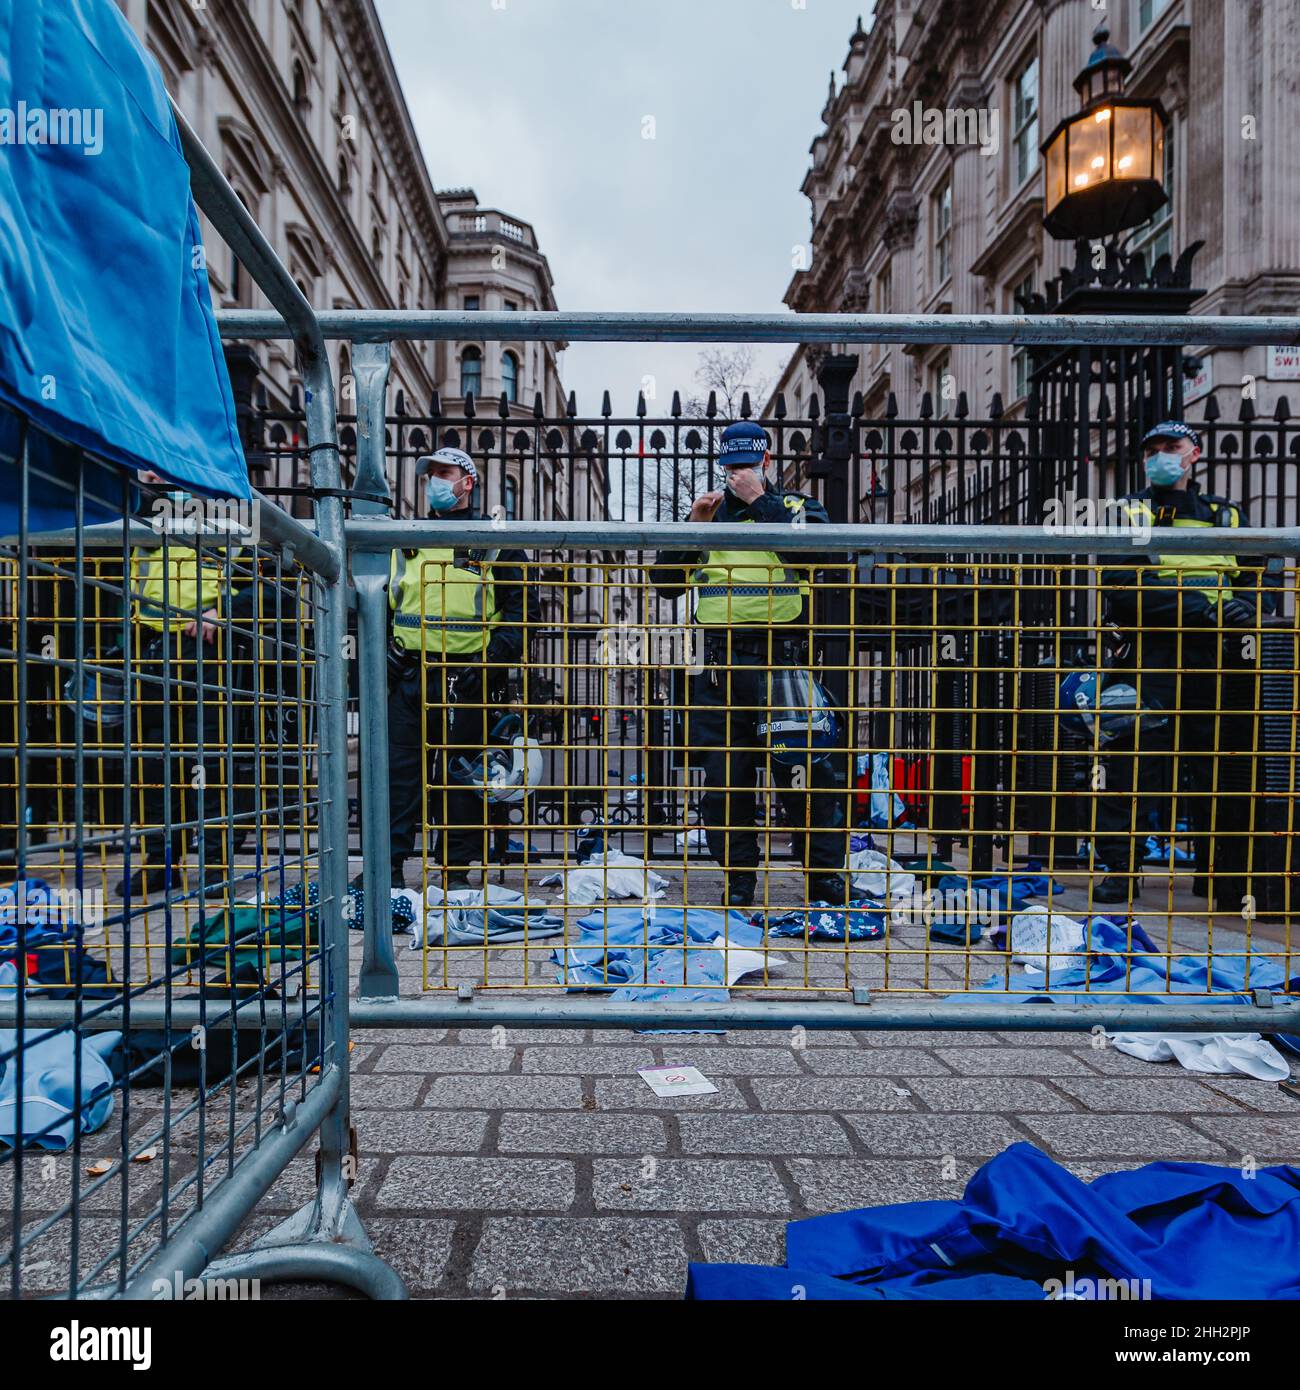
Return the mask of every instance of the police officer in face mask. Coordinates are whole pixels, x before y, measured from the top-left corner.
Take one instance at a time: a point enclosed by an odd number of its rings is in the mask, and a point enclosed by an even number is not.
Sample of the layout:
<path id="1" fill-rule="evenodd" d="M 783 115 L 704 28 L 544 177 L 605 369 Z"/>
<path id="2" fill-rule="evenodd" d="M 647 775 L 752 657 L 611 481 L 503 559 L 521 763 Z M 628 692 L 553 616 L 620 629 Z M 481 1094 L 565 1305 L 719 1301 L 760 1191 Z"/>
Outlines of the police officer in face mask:
<path id="1" fill-rule="evenodd" d="M 1234 555 L 1231 532 L 1250 523 L 1241 504 L 1202 492 L 1192 476 L 1201 454 L 1199 433 L 1185 423 L 1167 420 L 1147 432 L 1142 441 L 1147 487 L 1120 500 L 1129 526 L 1214 529 L 1224 541 L 1215 553 L 1128 555 L 1126 564 L 1103 568 L 1104 614 L 1119 631 L 1101 685 L 1129 683 L 1153 715 L 1107 745 L 1096 809 L 1096 859 L 1109 874 L 1092 891 L 1098 903 L 1128 902 L 1140 892 L 1138 877 L 1153 806 L 1170 834 L 1170 806 L 1182 790 L 1194 837 L 1196 872 L 1193 890 L 1205 897 L 1213 848 L 1216 884 L 1226 902 L 1238 893 L 1246 838 L 1225 832 L 1245 832 L 1249 825 L 1249 798 L 1232 794 L 1241 760 L 1214 759 L 1214 751 L 1244 750 L 1251 746 L 1251 718 L 1232 712 L 1255 707 L 1248 672 L 1254 664 L 1260 614 L 1273 612 L 1274 599 L 1264 557 Z"/>
<path id="2" fill-rule="evenodd" d="M 144 830 L 133 857 L 134 871 L 117 884 L 116 893 L 133 900 L 166 887 L 165 869 L 179 870 L 189 845 L 202 846 L 205 884 L 213 888 L 234 876 L 233 857 L 246 838 L 251 798 L 237 775 L 232 787 L 227 776 L 227 753 L 246 736 L 234 723 L 254 702 L 249 635 L 258 620 L 259 585 L 252 571 L 256 558 L 244 548 L 207 540 L 200 548 L 176 539 L 164 547 L 137 547 L 131 553 L 133 708 L 137 787 L 132 793 L 135 825 Z M 179 520 L 191 495 L 176 489 L 155 496 L 152 515 L 156 520 L 164 506 Z M 156 472 L 141 470 L 138 481 L 161 491 L 173 486 Z M 234 622 L 234 650 L 227 653 L 227 618 Z M 205 792 L 201 825 L 197 773 L 201 770 Z M 228 670 L 233 670 L 234 688 L 228 682 Z M 180 887 L 179 871 L 171 882 Z"/>
<path id="3" fill-rule="evenodd" d="M 834 557 L 795 552 L 707 550 L 660 551 L 649 578 L 662 597 L 675 598 L 690 588 L 695 598 L 695 621 L 704 631 L 704 670 L 693 676 L 683 724 L 685 745 L 696 765 L 703 763 L 705 788 L 700 808 L 710 852 L 727 876 L 723 905 L 748 906 L 754 901 L 759 855 L 755 775 L 764 761 L 779 789 L 796 855 L 808 869 L 807 901 L 845 902 L 846 884 L 841 872 L 847 861 L 844 755 L 838 748 L 812 748 L 810 731 L 794 734 L 805 741 L 805 756 L 773 756 L 773 716 L 788 716 L 785 726 L 817 723 L 812 667 L 809 566 L 829 562 Z M 767 433 L 753 421 L 730 424 L 721 435 L 719 459 L 725 473 L 725 487 L 695 499 L 688 520 L 790 526 L 827 523 L 827 513 L 815 499 L 776 488 L 766 475 L 770 462 Z M 776 694 L 784 675 L 803 673 L 802 694 L 792 700 Z M 774 700 L 799 708 L 774 710 Z"/>
<path id="4" fill-rule="evenodd" d="M 469 887 L 468 870 L 475 860 L 487 865 L 492 828 L 484 799 L 448 776 L 447 765 L 458 757 L 482 753 L 505 697 L 508 671 L 524 657 L 526 623 L 539 621 L 540 609 L 526 575 L 527 555 L 521 550 L 464 549 L 455 545 L 456 524 L 475 516 L 473 499 L 479 476 L 470 456 L 457 448 L 443 448 L 417 462 L 431 516 L 446 523 L 448 534 L 443 544 L 393 553 L 388 597 L 393 616 L 388 713 L 392 886 L 404 887 L 403 862 L 414 854 L 424 822 L 424 772 L 435 789 L 432 811 L 434 823 L 443 829 L 430 852 L 442 871 L 444 890 Z"/>

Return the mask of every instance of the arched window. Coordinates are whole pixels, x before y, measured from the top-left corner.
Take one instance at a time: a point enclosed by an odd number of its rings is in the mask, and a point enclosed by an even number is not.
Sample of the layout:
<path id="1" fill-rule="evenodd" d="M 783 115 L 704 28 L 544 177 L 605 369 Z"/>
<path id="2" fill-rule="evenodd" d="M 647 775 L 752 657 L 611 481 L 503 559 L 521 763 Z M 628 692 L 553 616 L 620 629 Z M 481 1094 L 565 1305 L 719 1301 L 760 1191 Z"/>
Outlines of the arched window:
<path id="1" fill-rule="evenodd" d="M 300 117 L 305 117 L 310 108 L 310 101 L 305 70 L 301 60 L 295 58 L 292 71 L 293 97 L 293 103 Z"/>
<path id="2" fill-rule="evenodd" d="M 351 194 L 350 166 L 346 154 L 340 153 L 338 158 L 337 175 L 337 184 L 338 192 L 345 198 Z"/>
<path id="3" fill-rule="evenodd" d="M 460 393 L 463 398 L 471 394 L 477 398 L 481 394 L 482 376 L 482 353 L 477 347 L 467 347 L 461 355 Z"/>
<path id="4" fill-rule="evenodd" d="M 518 401 L 518 360 L 513 353 L 507 351 L 502 354 L 501 363 L 503 392 L 509 402 L 514 403 Z"/>
<path id="5" fill-rule="evenodd" d="M 377 226 L 372 229 L 371 250 L 372 260 L 376 267 L 382 268 L 383 248 L 381 234 Z"/>
<path id="6" fill-rule="evenodd" d="M 507 476 L 505 480 L 505 508 L 507 520 L 518 520 L 518 485 L 516 480 L 512 477 Z"/>

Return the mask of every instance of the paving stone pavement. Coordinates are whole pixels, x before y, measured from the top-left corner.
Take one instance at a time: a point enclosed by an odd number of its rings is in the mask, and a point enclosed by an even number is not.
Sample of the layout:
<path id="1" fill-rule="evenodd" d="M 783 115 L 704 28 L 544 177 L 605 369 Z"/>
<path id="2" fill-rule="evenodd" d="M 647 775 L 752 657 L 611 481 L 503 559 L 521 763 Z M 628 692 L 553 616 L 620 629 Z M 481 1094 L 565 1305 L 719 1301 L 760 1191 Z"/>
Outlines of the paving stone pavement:
<path id="1" fill-rule="evenodd" d="M 417 1298 L 677 1299 L 691 1260 L 781 1262 L 787 1220 L 864 1206 L 959 1197 L 973 1170 L 1012 1141 L 1032 1141 L 1083 1178 L 1156 1160 L 1294 1162 L 1300 1157 L 1300 1103 L 1271 1084 L 1238 1077 L 1196 1076 L 1178 1067 L 1140 1062 L 1087 1035 L 990 1032 L 739 1032 L 693 1035 L 534 1029 L 357 1032 L 353 1086 L 361 1165 L 354 1199 L 378 1252 L 395 1265 Z M 639 1066 L 694 1064 L 719 1088 L 715 1095 L 659 1098 L 637 1074 Z M 245 1242 L 299 1205 L 311 1185 L 304 1159 L 274 1188 L 241 1235 Z M 419 993 L 423 972 L 420 951 L 398 950 L 403 993 Z M 931 983 L 962 978 L 956 961 L 929 967 Z M 880 966 L 855 964 L 855 977 L 878 986 Z M 320 1297 L 318 1287 L 277 1289 L 273 1297 Z M 894 981 L 921 970 L 902 957 L 890 965 Z M 813 966 L 831 976 L 837 967 L 833 950 Z M 455 960 L 445 970 L 448 979 L 475 978 Z M 546 953 L 533 951 L 534 978 L 545 978 Z M 445 962 L 433 952 L 427 975 L 441 977 Z M 982 980 L 990 968 L 978 961 L 968 974 Z M 1178 927 L 1194 947 L 1196 925 Z"/>
<path id="2" fill-rule="evenodd" d="M 353 1199 L 379 1254 L 394 1265 L 417 1298 L 678 1298 L 691 1260 L 781 1261 L 786 1221 L 859 1206 L 959 1197 L 974 1168 L 1017 1139 L 1034 1142 L 1083 1178 L 1159 1159 L 1238 1164 L 1300 1162 L 1300 1102 L 1274 1085 L 1239 1077 L 1204 1076 L 1127 1057 L 1093 1036 L 996 1032 L 820 1033 L 802 1030 L 693 1035 L 576 1029 L 389 1029 L 359 1030 L 351 1057 L 353 1110 L 361 1160 Z M 309 1150 L 279 1178 L 229 1246 L 244 1248 L 311 1198 L 315 1186 Z M 80 1238 L 83 1260 L 112 1252 L 117 1229 L 115 1187 L 86 1199 Z M 708 1096 L 661 1098 L 636 1074 L 639 1066 L 695 1064 L 719 1089 Z M 34 1289 L 56 1289 L 68 1239 L 65 1222 L 30 1250 Z M 160 1164 L 137 1173 L 131 1210 L 138 1215 L 157 1199 Z M 70 1159 L 50 1161 L 42 1196 L 55 1203 L 69 1196 Z M 423 966 L 420 952 L 399 950 L 403 994 L 419 993 Z M 347 1297 L 318 1285 L 265 1287 L 271 1298 Z M 111 1128 L 87 1139 L 82 1161 L 120 1150 L 120 1137 Z M 132 1134 L 150 1135 L 159 1101 L 140 1094 Z M 195 1148 L 190 1125 L 175 1135 L 172 1183 Z M 473 981 L 477 968 L 458 960 L 447 976 Z M 219 1115 L 206 1119 L 209 1146 L 220 1137 Z M 7 1204 L 6 1170 L 0 1168 L 0 1211 Z M 547 953 L 533 949 L 539 979 Z"/>
<path id="3" fill-rule="evenodd" d="M 600 1032 L 569 1034 L 560 1049 L 537 1036 L 451 1031 L 425 1040 L 385 1041 L 358 1034 L 370 1047 L 355 1077 L 361 1174 L 353 1194 L 371 1237 L 420 1298 L 676 1298 L 682 1293 L 688 1260 L 781 1261 L 786 1220 L 859 1206 L 956 1197 L 977 1166 L 1017 1139 L 1034 1142 L 1082 1177 L 1155 1160 L 1295 1162 L 1300 1154 L 1300 1104 L 1270 1083 L 1192 1074 L 1170 1065 L 1141 1064 L 1140 1075 L 1116 1077 L 1091 1037 L 973 1035 L 954 1048 L 950 1034 L 910 1035 L 904 1047 L 876 1035 L 756 1034 L 699 1037 Z M 636 1073 L 638 1066 L 671 1062 L 695 1065 L 720 1088 L 714 1096 L 659 1098 Z M 244 1237 L 259 1233 L 301 1202 L 311 1183 L 302 1160 L 267 1196 Z M 402 1103 L 368 1089 L 369 1079 L 404 1090 Z M 320 1288 L 284 1288 L 273 1296 L 320 1297 Z M 483 1068 L 484 1048 L 500 1058 L 500 1067 Z"/>

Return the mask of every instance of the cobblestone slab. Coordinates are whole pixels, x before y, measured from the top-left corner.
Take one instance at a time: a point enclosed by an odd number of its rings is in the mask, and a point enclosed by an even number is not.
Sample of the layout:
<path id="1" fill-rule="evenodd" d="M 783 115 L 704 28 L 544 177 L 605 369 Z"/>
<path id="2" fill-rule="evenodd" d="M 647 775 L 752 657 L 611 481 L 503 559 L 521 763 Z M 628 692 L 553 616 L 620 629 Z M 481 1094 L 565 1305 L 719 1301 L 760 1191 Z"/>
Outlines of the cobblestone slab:
<path id="1" fill-rule="evenodd" d="M 678 1120 L 682 1149 L 690 1154 L 754 1154 L 758 1155 L 845 1154 L 852 1152 L 852 1144 L 844 1128 L 834 1117 L 821 1115 L 683 1115 Z"/>
<path id="2" fill-rule="evenodd" d="M 394 1158 L 372 1199 L 375 1205 L 382 1208 L 450 1211 L 491 1209 L 495 1210 L 566 1211 L 573 1205 L 575 1194 L 574 1163 L 553 1159 L 422 1156 Z"/>
<path id="3" fill-rule="evenodd" d="M 496 1145 L 502 1153 L 663 1154 L 668 1146 L 664 1121 L 657 1116 L 590 1112 L 557 1114 L 542 1112 L 525 1112 L 502 1115 Z"/>
<path id="4" fill-rule="evenodd" d="M 1059 1157 L 1130 1157 L 1140 1161 L 1202 1159 L 1221 1160 L 1229 1156 L 1226 1147 L 1185 1124 L 1164 1115 L 1088 1115 L 1066 1116 L 1024 1116 L 1023 1123 L 1039 1140 L 1041 1145 Z M 1231 1126 L 1242 1123 L 1234 1117 L 1223 1122 Z"/>
<path id="5" fill-rule="evenodd" d="M 512 1291 L 531 1290 L 557 1295 L 636 1293 L 678 1296 L 684 1286 L 687 1255 L 683 1231 L 674 1220 L 589 1216 L 580 1218 L 545 1217 L 523 1218 L 489 1217 L 485 1222 L 473 1255 L 469 1284 L 473 1290 L 496 1291 L 508 1298 Z"/>
<path id="6" fill-rule="evenodd" d="M 687 1212 L 789 1212 L 792 1201 L 772 1163 L 741 1160 L 666 1159 L 648 1162 L 596 1159 L 594 1167 L 593 1193 L 597 1210 L 625 1210 Z"/>

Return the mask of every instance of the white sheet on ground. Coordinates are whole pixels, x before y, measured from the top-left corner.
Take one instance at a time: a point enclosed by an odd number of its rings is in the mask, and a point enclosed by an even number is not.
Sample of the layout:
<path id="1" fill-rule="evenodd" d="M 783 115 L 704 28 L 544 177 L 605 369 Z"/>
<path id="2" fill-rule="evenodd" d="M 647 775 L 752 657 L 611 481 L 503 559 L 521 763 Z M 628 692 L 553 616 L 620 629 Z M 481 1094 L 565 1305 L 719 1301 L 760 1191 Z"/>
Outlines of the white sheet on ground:
<path id="1" fill-rule="evenodd" d="M 1033 905 L 1012 917 L 1009 940 L 1012 959 L 1023 964 L 1030 970 L 1042 973 L 1048 969 L 1050 952 L 1050 967 L 1053 977 L 1074 967 L 1086 968 L 1087 956 L 1083 949 L 1086 941 L 1086 930 L 1083 924 L 1059 912 L 1040 905 Z"/>
<path id="2" fill-rule="evenodd" d="M 583 864 L 558 871 L 539 881 L 538 887 L 563 886 L 555 901 L 578 907 L 613 900 L 645 902 L 662 897 L 669 881 L 638 858 L 613 848 Z"/>
<path id="3" fill-rule="evenodd" d="M 1288 1078 L 1290 1071 L 1288 1063 L 1277 1050 L 1257 1033 L 1224 1035 L 1136 1033 L 1117 1033 L 1107 1035 L 1117 1050 L 1148 1062 L 1176 1061 L 1184 1068 L 1194 1072 L 1216 1074 L 1244 1074 L 1262 1081 L 1278 1082 Z"/>
<path id="4" fill-rule="evenodd" d="M 882 901 L 887 897 L 894 904 L 913 896 L 916 883 L 915 876 L 884 854 L 873 849 L 850 851 L 848 866 L 850 870 L 852 887 L 855 893 Z"/>

